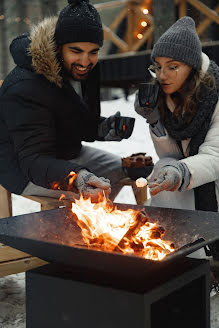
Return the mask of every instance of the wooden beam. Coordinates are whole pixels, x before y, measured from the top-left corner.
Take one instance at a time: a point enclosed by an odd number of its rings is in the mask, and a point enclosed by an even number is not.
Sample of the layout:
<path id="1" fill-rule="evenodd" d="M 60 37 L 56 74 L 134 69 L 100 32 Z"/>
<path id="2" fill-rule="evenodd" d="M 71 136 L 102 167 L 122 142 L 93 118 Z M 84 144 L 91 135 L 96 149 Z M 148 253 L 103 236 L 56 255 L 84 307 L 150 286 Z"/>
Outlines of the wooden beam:
<path id="1" fill-rule="evenodd" d="M 14 248 L 7 246 L 6 247 L 5 245 L 0 247 L 0 263 L 8 261 L 20 259 L 29 257 L 32 255 L 23 252 Z"/>
<path id="2" fill-rule="evenodd" d="M 128 44 L 129 51 L 131 48 L 133 43 L 133 39 L 134 23 L 134 17 L 135 13 L 134 12 L 134 8 L 132 4 L 129 4 L 127 8 L 128 8 L 127 17 L 127 25 L 126 34 L 125 38 Z"/>
<path id="3" fill-rule="evenodd" d="M 206 18 L 197 26 L 196 30 L 198 35 L 201 35 L 204 31 L 211 23 L 212 22 L 210 18 Z M 219 5 L 215 7 L 214 11 L 217 13 L 219 13 Z"/>
<path id="4" fill-rule="evenodd" d="M 47 264 L 49 263 L 36 257 L 32 257 L 32 256 L 28 254 L 13 248 L 4 245 L 0 247 L 0 277 L 1 277 L 12 274 L 23 272 L 43 265 Z"/>
<path id="5" fill-rule="evenodd" d="M 219 16 L 215 11 L 211 9 L 201 2 L 197 0 L 187 0 L 187 2 L 188 2 L 197 9 L 205 15 L 210 19 L 218 24 L 219 24 Z"/>
<path id="6" fill-rule="evenodd" d="M 178 7 L 179 11 L 179 18 L 183 17 L 187 15 L 187 0 L 180 0 L 178 4 L 179 8 Z"/>
<path id="7" fill-rule="evenodd" d="M 41 210 L 46 210 L 58 208 L 61 206 L 71 206 L 73 200 L 67 199 L 63 199 L 61 200 L 54 198 L 42 196 L 23 196 L 23 197 L 39 203 L 41 204 Z"/>
<path id="8" fill-rule="evenodd" d="M 114 33 L 106 26 L 103 23 L 104 36 L 106 40 L 107 38 L 111 40 L 122 52 L 127 52 L 128 50 L 128 46 L 126 42 L 125 42 Z"/>
<path id="9" fill-rule="evenodd" d="M 139 40 L 135 42 L 131 49 L 129 50 L 133 51 L 137 51 L 147 40 L 151 35 L 152 34 L 154 30 L 154 26 L 149 26 L 151 27 L 148 27 L 142 38 L 142 39 Z"/>
<path id="10" fill-rule="evenodd" d="M 4 262 L 5 263 L 0 263 L 0 277 L 6 276 L 7 275 L 19 273 L 27 271 L 43 265 L 48 264 L 48 263 L 38 258 L 34 257 L 30 257 L 28 258 L 20 259 L 12 261 Z"/>
<path id="11" fill-rule="evenodd" d="M 114 21 L 113 21 L 109 27 L 110 30 L 114 31 L 119 25 L 125 17 L 127 14 L 128 9 L 126 6 L 125 9 L 124 7 L 116 17 Z"/>
<path id="12" fill-rule="evenodd" d="M 95 4 L 94 5 L 94 6 L 98 11 L 101 10 L 109 8 L 112 8 L 125 5 L 129 2 L 131 1 L 129 0 L 122 0 L 118 1 L 111 1 L 103 3 Z"/>

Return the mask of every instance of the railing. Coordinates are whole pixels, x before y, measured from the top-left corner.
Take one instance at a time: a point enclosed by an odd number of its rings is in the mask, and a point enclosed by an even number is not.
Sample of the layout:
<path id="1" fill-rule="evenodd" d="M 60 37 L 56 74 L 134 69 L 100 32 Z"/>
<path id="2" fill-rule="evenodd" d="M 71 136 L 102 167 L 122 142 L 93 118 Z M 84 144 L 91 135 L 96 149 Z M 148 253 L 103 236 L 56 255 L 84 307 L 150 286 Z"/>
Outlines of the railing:
<path id="1" fill-rule="evenodd" d="M 103 24 L 104 34 L 104 39 L 110 41 L 117 46 L 119 53 L 134 52 L 138 51 L 143 44 L 147 43 L 146 49 L 150 49 L 152 42 L 154 29 L 155 29 L 153 17 L 150 13 L 143 13 L 144 0 L 121 0 L 119 1 L 113 1 L 97 4 L 95 6 L 98 11 L 106 10 L 112 8 L 121 7 L 121 9 L 111 24 L 107 26 Z M 211 9 L 198 0 L 174 0 L 176 5 L 178 8 L 178 13 L 179 17 L 187 16 L 187 5 L 190 4 L 200 12 L 206 16 L 197 26 L 197 34 L 200 36 L 208 27 L 212 22 L 219 24 L 219 4 L 213 9 Z M 126 30 L 122 38 L 115 33 L 117 29 L 124 19 L 127 21 Z M 145 24 L 146 28 L 138 34 L 135 33 L 140 20 Z"/>
<path id="2" fill-rule="evenodd" d="M 152 41 L 152 37 L 154 29 L 154 25 L 153 18 L 150 14 L 144 14 L 141 7 L 143 2 L 142 0 L 122 0 L 120 1 L 113 1 L 101 4 L 96 4 L 95 6 L 98 11 L 104 10 L 109 8 L 122 7 L 118 14 L 110 25 L 110 26 L 103 25 L 104 33 L 104 37 L 106 41 L 108 39 L 118 47 L 119 52 L 123 52 L 136 51 L 147 41 L 148 47 L 150 47 Z M 115 31 L 120 24 L 126 17 L 127 21 L 127 26 L 125 34 L 123 39 L 118 36 Z M 140 33 L 136 40 L 136 33 L 135 33 L 138 23 L 141 18 L 143 22 L 144 21 L 147 27 L 145 33 Z"/>

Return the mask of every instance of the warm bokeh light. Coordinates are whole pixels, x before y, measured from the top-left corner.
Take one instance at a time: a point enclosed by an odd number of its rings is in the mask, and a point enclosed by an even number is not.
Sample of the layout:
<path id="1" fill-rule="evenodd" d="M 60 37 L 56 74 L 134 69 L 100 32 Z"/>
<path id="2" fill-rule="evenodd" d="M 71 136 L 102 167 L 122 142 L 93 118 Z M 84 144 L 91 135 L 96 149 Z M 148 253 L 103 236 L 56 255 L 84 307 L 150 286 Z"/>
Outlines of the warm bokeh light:
<path id="1" fill-rule="evenodd" d="M 138 33 L 137 36 L 138 39 L 142 39 L 143 37 L 144 36 L 140 33 Z"/>
<path id="2" fill-rule="evenodd" d="M 26 18 L 23 19 L 24 22 L 29 25 L 31 22 L 31 20 L 30 19 L 26 17 Z"/>
<path id="3" fill-rule="evenodd" d="M 149 13 L 148 9 L 145 8 L 142 10 L 144 14 L 148 14 Z"/>
<path id="4" fill-rule="evenodd" d="M 146 21 L 142 21 L 141 24 L 142 27 L 146 27 L 147 26 L 147 22 Z"/>
<path id="5" fill-rule="evenodd" d="M 0 15 L 0 20 L 4 20 L 5 16 L 4 18 L 4 15 Z"/>
<path id="6" fill-rule="evenodd" d="M 20 22 L 21 20 L 21 18 L 20 17 L 16 17 L 15 20 L 15 22 Z"/>

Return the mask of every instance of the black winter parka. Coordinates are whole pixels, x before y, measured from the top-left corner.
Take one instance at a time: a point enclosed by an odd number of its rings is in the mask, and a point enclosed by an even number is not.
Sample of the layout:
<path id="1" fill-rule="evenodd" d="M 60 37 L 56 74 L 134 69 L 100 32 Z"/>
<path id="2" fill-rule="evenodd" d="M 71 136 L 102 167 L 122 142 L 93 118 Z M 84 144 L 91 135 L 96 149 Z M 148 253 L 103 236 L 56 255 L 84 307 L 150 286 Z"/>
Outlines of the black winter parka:
<path id="1" fill-rule="evenodd" d="M 12 55 L 17 66 L 10 72 L 0 89 L 0 184 L 12 193 L 21 194 L 29 181 L 46 188 L 50 188 L 54 182 L 62 182 L 72 170 L 76 172 L 82 167 L 67 161 L 76 157 L 80 151 L 82 141 L 90 141 L 100 140 L 97 135 L 97 129 L 100 121 L 99 82 L 99 68 L 98 63 L 86 81 L 82 82 L 83 101 L 77 94 L 62 71 L 57 58 L 56 48 L 53 40 L 56 18 L 46 19 L 33 29 L 30 35 L 23 35 L 13 40 L 10 49 Z"/>

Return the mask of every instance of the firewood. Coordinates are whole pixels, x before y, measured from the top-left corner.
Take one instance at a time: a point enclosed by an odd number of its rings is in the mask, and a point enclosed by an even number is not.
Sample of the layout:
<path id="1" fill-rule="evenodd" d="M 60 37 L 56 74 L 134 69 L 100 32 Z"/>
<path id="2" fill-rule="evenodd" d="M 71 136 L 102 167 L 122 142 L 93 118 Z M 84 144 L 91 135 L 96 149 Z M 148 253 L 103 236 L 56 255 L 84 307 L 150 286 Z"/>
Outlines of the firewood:
<path id="1" fill-rule="evenodd" d="M 134 225 L 132 225 L 123 237 L 118 244 L 114 249 L 114 251 L 121 252 L 121 249 L 125 247 L 125 245 L 127 242 L 127 240 L 131 240 L 132 236 L 136 235 L 139 231 L 142 225 L 143 226 L 147 221 L 148 223 L 149 219 L 145 211 L 143 210 L 141 211 L 139 211 L 136 217 L 136 221 Z"/>

